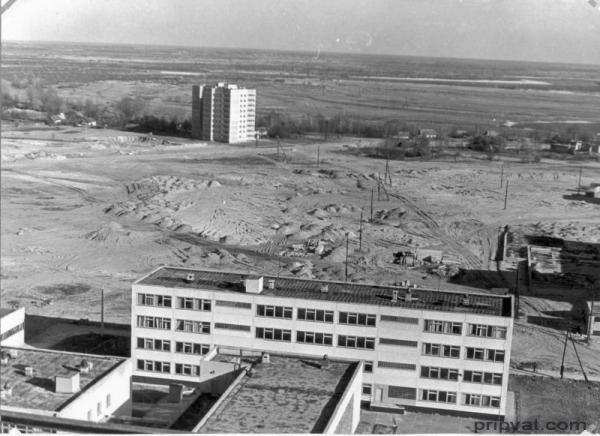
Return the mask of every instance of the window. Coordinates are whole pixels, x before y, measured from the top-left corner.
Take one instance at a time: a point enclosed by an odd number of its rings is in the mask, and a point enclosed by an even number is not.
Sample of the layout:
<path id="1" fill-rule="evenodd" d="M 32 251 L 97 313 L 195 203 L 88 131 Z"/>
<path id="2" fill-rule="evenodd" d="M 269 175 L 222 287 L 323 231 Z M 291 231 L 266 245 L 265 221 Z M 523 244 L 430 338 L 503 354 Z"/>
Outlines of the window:
<path id="1" fill-rule="evenodd" d="M 377 316 L 374 314 L 370 314 L 347 312 L 339 312 L 338 317 L 338 322 L 341 324 L 357 325 L 370 326 L 376 326 L 376 320 Z"/>
<path id="2" fill-rule="evenodd" d="M 137 316 L 137 327 L 148 328 L 160 329 L 171 330 L 171 319 L 167 318 L 147 316 Z"/>
<path id="3" fill-rule="evenodd" d="M 464 382 L 479 383 L 501 385 L 502 383 L 502 373 L 495 373 L 475 371 L 465 370 L 463 380 Z"/>
<path id="4" fill-rule="evenodd" d="M 194 299 L 192 298 L 180 298 L 182 297 L 178 298 L 179 304 L 179 308 L 184 309 L 194 309 Z"/>
<path id="5" fill-rule="evenodd" d="M 297 319 L 307 321 L 315 321 L 320 322 L 333 323 L 334 313 L 333 311 L 321 310 L 313 309 L 297 308 Z"/>
<path id="6" fill-rule="evenodd" d="M 92 410 L 88 410 L 87 415 L 87 420 L 90 421 L 92 420 Z"/>
<path id="7" fill-rule="evenodd" d="M 459 346 L 439 344 L 427 343 L 423 343 L 422 350 L 422 354 L 425 355 L 442 357 L 453 358 L 460 358 L 460 348 Z"/>
<path id="8" fill-rule="evenodd" d="M 500 406 L 500 397 L 476 394 L 463 394 L 462 399 L 463 397 L 463 405 L 499 408 Z"/>
<path id="9" fill-rule="evenodd" d="M 280 341 L 291 342 L 291 330 L 272 328 L 268 328 L 256 327 L 256 338 L 268 340 L 273 340 Z"/>
<path id="10" fill-rule="evenodd" d="M 141 349 L 145 349 L 170 352 L 170 341 L 168 340 L 153 339 L 147 338 L 137 338 L 137 348 Z"/>
<path id="11" fill-rule="evenodd" d="M 175 373 L 180 375 L 195 376 L 199 376 L 200 374 L 200 366 L 198 365 L 184 364 L 175 363 Z"/>
<path id="12" fill-rule="evenodd" d="M 505 350 L 486 349 L 480 348 L 466 347 L 466 358 L 473 360 L 484 360 L 498 362 L 504 362 L 505 354 Z"/>
<path id="13" fill-rule="evenodd" d="M 176 327 L 176 331 L 181 331 L 193 333 L 210 334 L 211 329 L 210 328 L 210 322 L 199 321 L 185 320 L 177 320 Z"/>
<path id="14" fill-rule="evenodd" d="M 167 307 L 171 307 L 172 300 L 171 296 L 167 296 L 159 295 L 148 294 L 138 293 L 137 296 L 137 304 L 140 305 L 148 306 Z"/>
<path id="15" fill-rule="evenodd" d="M 111 395 L 110 393 L 106 395 L 106 406 L 108 409 L 111 405 Z"/>
<path id="16" fill-rule="evenodd" d="M 137 366 L 138 370 L 154 372 L 170 373 L 170 362 L 165 362 L 146 360 L 137 360 Z"/>
<path id="17" fill-rule="evenodd" d="M 97 414 L 99 417 L 102 413 L 102 404 L 103 403 L 99 402 L 97 404 L 97 410 L 96 408 Z"/>
<path id="18" fill-rule="evenodd" d="M 381 321 L 395 322 L 407 324 L 418 324 L 419 319 L 418 318 L 406 317 L 399 316 L 385 315 L 381 315 L 380 318 Z"/>
<path id="19" fill-rule="evenodd" d="M 424 327 L 424 332 L 439 333 L 460 335 L 462 334 L 462 323 L 458 322 L 445 321 L 433 320 L 425 320 Z"/>
<path id="20" fill-rule="evenodd" d="M 257 316 L 271 317 L 278 318 L 288 319 L 292 319 L 292 314 L 293 310 L 292 307 L 275 306 L 257 305 Z"/>
<path id="21" fill-rule="evenodd" d="M 372 385 L 370 384 L 363 384 L 362 387 L 362 394 L 365 395 L 371 395 L 372 393 Z"/>
<path id="22" fill-rule="evenodd" d="M 448 403 L 456 403 L 456 392 L 441 391 L 426 389 L 422 389 L 420 399 L 423 401 L 428 401 Z"/>
<path id="23" fill-rule="evenodd" d="M 415 341 L 404 340 L 385 338 L 380 338 L 379 341 L 380 344 L 391 345 L 410 347 L 417 347 L 418 343 Z"/>
<path id="24" fill-rule="evenodd" d="M 175 351 L 179 353 L 191 354 L 202 355 L 207 354 L 210 348 L 210 346 L 206 344 L 193 343 L 185 342 L 176 342 L 176 347 Z"/>
<path id="25" fill-rule="evenodd" d="M 416 389 L 407 387 L 395 386 L 390 385 L 388 388 L 388 397 L 392 398 L 409 399 L 416 400 Z"/>
<path id="26" fill-rule="evenodd" d="M 223 323 L 215 323 L 214 326 L 215 328 L 233 330 L 242 331 L 246 331 L 250 332 L 251 330 L 251 326 L 233 324 Z"/>
<path id="27" fill-rule="evenodd" d="M 394 362 L 378 361 L 378 367 L 383 368 L 395 369 L 406 370 L 416 370 L 416 365 L 414 364 L 402 363 L 398 362 Z"/>
<path id="28" fill-rule="evenodd" d="M 193 310 L 202 311 L 211 311 L 211 300 L 207 299 L 200 299 L 184 297 L 178 297 L 178 308 L 181 309 Z"/>
<path id="29" fill-rule="evenodd" d="M 224 300 L 216 300 L 215 304 L 218 306 L 231 307 L 235 308 L 250 309 L 252 308 L 252 304 L 247 302 L 232 301 Z"/>
<path id="30" fill-rule="evenodd" d="M 373 361 L 365 361 L 364 364 L 363 372 L 368 373 L 372 373 L 373 371 Z"/>
<path id="31" fill-rule="evenodd" d="M 349 336 L 343 335 L 338 335 L 338 346 L 349 348 L 374 349 L 375 340 L 374 338 L 366 337 Z"/>
<path id="32" fill-rule="evenodd" d="M 303 343 L 322 345 L 332 345 L 333 339 L 333 335 L 324 333 L 316 332 L 311 332 L 297 331 L 296 342 Z"/>
<path id="33" fill-rule="evenodd" d="M 507 331 L 506 327 L 496 326 L 492 326 L 480 324 L 469 324 L 468 335 L 473 336 L 486 337 L 498 339 L 505 339 Z"/>
<path id="34" fill-rule="evenodd" d="M 440 379 L 445 380 L 454 380 L 454 381 L 458 380 L 458 369 L 447 368 L 433 367 L 425 366 L 421 366 L 421 377 L 424 378 Z"/>

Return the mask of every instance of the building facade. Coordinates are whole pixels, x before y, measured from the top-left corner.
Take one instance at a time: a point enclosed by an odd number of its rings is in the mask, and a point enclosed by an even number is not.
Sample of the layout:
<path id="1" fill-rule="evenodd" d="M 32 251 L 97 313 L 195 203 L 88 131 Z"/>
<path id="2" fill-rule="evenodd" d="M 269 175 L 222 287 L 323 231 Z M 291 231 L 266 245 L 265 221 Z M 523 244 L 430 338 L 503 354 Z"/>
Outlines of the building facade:
<path id="1" fill-rule="evenodd" d="M 255 135 L 256 89 L 241 88 L 236 85 L 223 83 L 219 83 L 214 86 L 192 86 L 192 137 L 209 141 L 232 143 L 241 143 L 253 140 Z"/>
<path id="2" fill-rule="evenodd" d="M 24 328 L 25 318 L 25 308 L 11 309 L 0 308 L 0 345 L 18 347 L 23 346 L 25 341 L 25 332 Z"/>
<path id="3" fill-rule="evenodd" d="M 594 336 L 600 338 L 600 302 L 587 301 L 586 306 L 586 315 L 585 313 L 587 334 L 589 337 Z"/>
<path id="4" fill-rule="evenodd" d="M 212 347 L 227 347 L 277 353 L 286 353 L 364 361 L 363 400 L 379 403 L 497 416 L 505 415 L 513 321 L 512 296 L 401 288 L 276 277 L 257 277 L 234 273 L 162 267 L 132 284 L 132 354 L 135 376 L 192 382 L 201 376 L 199 361 Z"/>

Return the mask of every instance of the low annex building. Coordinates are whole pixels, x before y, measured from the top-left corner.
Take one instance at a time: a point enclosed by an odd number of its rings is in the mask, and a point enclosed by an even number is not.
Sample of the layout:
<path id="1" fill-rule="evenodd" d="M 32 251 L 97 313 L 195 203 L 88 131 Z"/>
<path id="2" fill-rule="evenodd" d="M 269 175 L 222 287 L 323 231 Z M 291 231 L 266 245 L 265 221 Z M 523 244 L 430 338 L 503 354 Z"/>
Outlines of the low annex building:
<path id="1" fill-rule="evenodd" d="M 505 415 L 513 323 L 513 301 L 511 295 L 494 295 L 477 292 L 469 293 L 310 280 L 282 277 L 248 275 L 243 273 L 166 267 L 160 267 L 132 284 L 132 354 L 134 378 L 152 378 L 168 383 L 193 384 L 208 377 L 201 358 L 216 347 L 284 355 L 290 354 L 335 360 L 363 361 L 362 400 L 377 405 L 396 405 L 495 416 Z"/>

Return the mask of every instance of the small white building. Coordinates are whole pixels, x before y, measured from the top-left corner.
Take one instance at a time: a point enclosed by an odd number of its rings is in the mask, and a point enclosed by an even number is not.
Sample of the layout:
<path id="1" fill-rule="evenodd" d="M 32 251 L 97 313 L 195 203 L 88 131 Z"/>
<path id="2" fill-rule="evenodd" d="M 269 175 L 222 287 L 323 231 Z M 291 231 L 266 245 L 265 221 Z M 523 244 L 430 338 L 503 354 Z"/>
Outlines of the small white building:
<path id="1" fill-rule="evenodd" d="M 586 323 L 587 335 L 591 337 L 597 336 L 600 341 L 600 301 L 588 301 L 586 304 Z"/>

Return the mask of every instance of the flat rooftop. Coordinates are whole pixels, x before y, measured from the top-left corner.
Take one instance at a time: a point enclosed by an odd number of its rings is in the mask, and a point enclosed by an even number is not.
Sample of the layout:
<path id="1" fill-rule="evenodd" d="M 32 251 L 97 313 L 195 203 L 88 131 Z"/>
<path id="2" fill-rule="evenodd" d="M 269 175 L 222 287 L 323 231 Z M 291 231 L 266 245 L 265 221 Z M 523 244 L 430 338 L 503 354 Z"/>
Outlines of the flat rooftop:
<path id="1" fill-rule="evenodd" d="M 59 411 L 82 392 L 92 383 L 106 374 L 126 359 L 115 357 L 106 357 L 33 349 L 2 347 L 2 351 L 17 350 L 17 357 L 9 359 L 8 364 L 2 364 L 0 368 L 0 379 L 3 385 L 7 382 L 13 387 L 11 395 L 2 400 L 2 405 L 6 406 L 49 411 Z M 55 392 L 55 375 L 61 375 L 70 370 L 76 369 L 84 359 L 92 364 L 93 368 L 86 374 L 80 373 L 80 392 L 71 394 Z M 31 366 L 34 371 L 33 376 L 25 376 L 25 366 Z"/>
<path id="2" fill-rule="evenodd" d="M 270 363 L 258 363 L 254 365 L 252 377 L 247 375 L 236 385 L 202 427 L 197 431 L 201 433 L 319 433 L 323 432 L 351 378 L 357 367 L 357 362 L 330 361 L 327 366 L 320 367 L 321 360 L 270 354 Z"/>
<path id="3" fill-rule="evenodd" d="M 264 276 L 264 288 L 260 295 L 308 300 L 319 300 L 383 306 L 393 306 L 419 310 L 434 310 L 450 312 L 462 312 L 500 316 L 512 316 L 511 296 L 489 294 L 474 292 L 441 291 L 422 288 L 411 289 L 412 301 L 404 301 L 404 296 L 408 293 L 409 289 L 398 287 L 302 279 L 286 277 Z M 179 268 L 173 267 L 162 267 L 139 280 L 135 283 L 143 285 L 197 289 L 236 293 L 245 293 L 244 278 L 257 274 Z M 398 301 L 392 301 L 393 290 L 399 291 Z M 274 289 L 268 289 L 268 283 L 271 279 L 275 281 Z M 190 281 L 186 279 L 189 273 L 194 273 L 194 279 Z M 328 285 L 328 292 L 320 292 L 323 285 Z M 469 295 L 468 302 L 464 300 L 465 295 Z"/>

